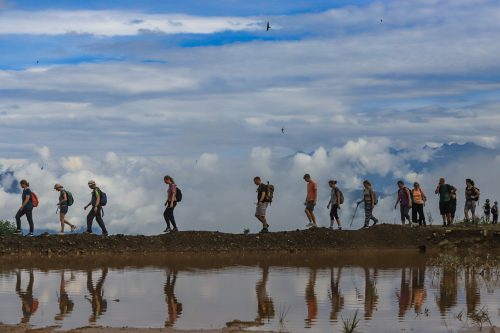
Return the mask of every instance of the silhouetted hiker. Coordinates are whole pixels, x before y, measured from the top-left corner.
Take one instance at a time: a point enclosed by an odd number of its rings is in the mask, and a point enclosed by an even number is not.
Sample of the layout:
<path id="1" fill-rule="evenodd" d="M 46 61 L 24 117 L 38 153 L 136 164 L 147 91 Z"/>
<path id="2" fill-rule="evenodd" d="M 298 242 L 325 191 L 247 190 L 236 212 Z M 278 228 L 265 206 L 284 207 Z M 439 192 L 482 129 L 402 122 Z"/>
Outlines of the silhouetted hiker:
<path id="1" fill-rule="evenodd" d="M 60 275 L 60 285 L 58 297 L 59 309 L 60 313 L 56 315 L 54 319 L 57 321 L 61 321 L 65 318 L 64 317 L 71 313 L 74 307 L 74 302 L 70 299 L 68 294 L 66 291 L 66 283 L 64 275 L 64 270 L 61 270 Z"/>
<path id="2" fill-rule="evenodd" d="M 415 181 L 414 186 L 411 192 L 413 201 L 412 208 L 412 223 L 418 223 L 419 226 L 426 226 L 426 222 L 425 218 L 424 209 L 425 203 L 427 199 L 425 194 L 421 188 L 419 183 Z"/>
<path id="3" fill-rule="evenodd" d="M 307 184 L 307 192 L 305 202 L 305 213 L 310 223 L 305 227 L 317 227 L 316 218 L 314 214 L 314 210 L 317 200 L 317 184 L 311 178 L 310 174 L 305 174 L 303 178 Z"/>
<path id="4" fill-rule="evenodd" d="M 328 183 L 331 189 L 331 193 L 330 200 L 327 206 L 327 209 L 330 208 L 330 229 L 332 229 L 336 220 L 338 226 L 338 230 L 342 230 L 341 223 L 338 213 L 339 208 L 343 202 L 343 194 L 337 186 L 337 180 L 330 180 Z"/>
<path id="5" fill-rule="evenodd" d="M 483 208 L 485 223 L 490 223 L 490 219 L 491 209 L 490 200 L 488 199 L 486 199 L 484 206 L 483 204 Z"/>
<path id="6" fill-rule="evenodd" d="M 266 214 L 267 209 L 270 203 L 266 199 L 268 190 L 268 186 L 263 183 L 260 177 L 254 177 L 254 183 L 257 187 L 257 200 L 256 207 L 255 216 L 262 224 L 262 229 L 259 233 L 267 233 L 269 225 L 267 221 Z"/>
<path id="7" fill-rule="evenodd" d="M 31 190 L 30 190 L 28 181 L 24 179 L 20 181 L 20 185 L 22 189 L 22 204 L 17 213 L 15 217 L 16 221 L 16 234 L 22 235 L 21 224 L 21 217 L 25 215 L 28 221 L 29 225 L 29 232 L 26 236 L 33 236 L 34 228 L 33 217 L 32 215 L 34 206 L 38 205 L 33 203 L 39 201 Z"/>
<path id="8" fill-rule="evenodd" d="M 37 311 L 39 304 L 39 300 L 33 297 L 34 274 L 33 269 L 29 269 L 29 281 L 26 290 L 22 292 L 21 285 L 21 271 L 16 271 L 16 285 L 15 289 L 17 294 L 21 300 L 21 303 L 23 316 L 20 323 L 28 323 L 32 315 Z"/>
<path id="9" fill-rule="evenodd" d="M 167 278 L 166 282 L 164 286 L 164 293 L 165 293 L 168 312 L 168 316 L 165 322 L 165 327 L 169 327 L 174 326 L 175 322 L 181 316 L 183 309 L 183 305 L 177 299 L 175 295 L 175 286 L 177 278 L 177 269 L 169 269 L 167 274 Z"/>
<path id="10" fill-rule="evenodd" d="M 452 209 L 453 209 L 451 200 L 452 192 L 457 190 L 454 187 L 446 183 L 444 178 L 440 178 L 439 182 L 434 193 L 439 194 L 439 208 L 443 221 L 443 226 L 451 225 L 453 220 L 452 217 Z"/>
<path id="11" fill-rule="evenodd" d="M 167 225 L 167 228 L 163 231 L 166 233 L 173 232 L 177 232 L 178 230 L 175 219 L 174 214 L 174 210 L 177 205 L 178 199 L 178 189 L 173 178 L 167 174 L 164 178 L 164 182 L 168 185 L 167 196 L 167 200 L 165 204 L 166 208 L 163 215 Z M 173 228 L 171 230 L 171 223 Z"/>
<path id="12" fill-rule="evenodd" d="M 267 291 L 267 285 L 269 273 L 269 266 L 262 266 L 262 278 L 257 282 L 256 287 L 256 292 L 258 308 L 258 312 L 257 317 L 255 321 L 257 324 L 262 325 L 264 320 L 270 321 L 275 315 L 275 311 L 273 301 L 271 297 Z"/>
<path id="13" fill-rule="evenodd" d="M 378 272 L 375 268 L 372 276 L 369 268 L 364 268 L 365 274 L 365 286 L 364 309 L 365 312 L 364 315 L 365 320 L 369 320 L 373 317 L 373 313 L 375 309 L 378 302 L 378 296 L 376 284 L 377 282 Z"/>
<path id="14" fill-rule="evenodd" d="M 400 180 L 400 181 L 397 182 L 398 188 L 397 196 L 397 200 L 394 207 L 396 209 L 399 202 L 400 206 L 400 211 L 401 221 L 402 225 L 405 225 L 405 219 L 408 220 L 408 223 L 411 224 L 411 220 L 409 215 L 409 211 L 412 207 L 411 196 L 410 190 L 406 187 L 404 186 L 404 182 Z"/>
<path id="15" fill-rule="evenodd" d="M 493 207 L 492 205 L 491 212 L 493 217 L 492 224 L 497 224 L 498 222 L 499 209 L 498 208 L 498 203 L 499 202 L 495 201 Z"/>
<path id="16" fill-rule="evenodd" d="M 86 234 L 92 234 L 92 226 L 94 218 L 95 218 L 98 224 L 102 231 L 102 235 L 107 236 L 108 234 L 102 217 L 103 212 L 102 207 L 107 204 L 107 198 L 106 194 L 99 189 L 96 185 L 95 181 L 91 180 L 88 183 L 89 188 L 92 190 L 92 197 L 90 202 L 84 207 L 85 211 L 89 206 L 93 206 L 87 216 L 87 229 Z"/>
<path id="17" fill-rule="evenodd" d="M 338 318 L 338 315 L 344 307 L 344 297 L 341 293 L 339 286 L 341 277 L 342 267 L 338 267 L 337 271 L 337 275 L 335 278 L 335 269 L 333 266 L 330 270 L 330 295 L 331 305 L 330 320 L 335 322 Z"/>
<path id="18" fill-rule="evenodd" d="M 358 206 L 362 202 L 364 202 L 365 214 L 365 220 L 363 228 L 369 228 L 369 221 L 373 219 L 373 226 L 378 223 L 378 219 L 373 216 L 373 210 L 378 201 L 376 194 L 373 190 L 371 183 L 366 179 L 363 183 L 364 188 L 363 193 L 363 200 L 358 201 Z"/>
<path id="19" fill-rule="evenodd" d="M 90 295 L 85 297 L 90 303 L 92 307 L 92 313 L 89 319 L 89 323 L 95 323 L 99 318 L 102 315 L 107 311 L 107 301 L 104 296 L 103 286 L 108 272 L 108 268 L 103 268 L 102 271 L 101 276 L 94 289 L 93 278 L 93 273 L 91 269 L 87 270 L 87 289 Z"/>
<path id="20" fill-rule="evenodd" d="M 318 305 L 317 298 L 315 293 L 316 275 L 316 271 L 315 267 L 310 269 L 309 278 L 306 287 L 305 291 L 305 295 L 307 308 L 307 317 L 304 322 L 306 323 L 305 328 L 311 328 L 317 319 L 318 315 Z"/>
<path id="21" fill-rule="evenodd" d="M 472 218 L 472 220 L 473 224 L 476 220 L 476 202 L 479 200 L 480 192 L 475 186 L 474 181 L 470 179 L 466 179 L 465 197 L 465 201 L 464 212 L 465 222 L 468 223 L 469 221 L 469 211 L 471 212 Z"/>
<path id="22" fill-rule="evenodd" d="M 69 208 L 69 206 L 73 204 L 72 194 L 64 189 L 64 187 L 60 184 L 55 184 L 54 189 L 59 192 L 59 200 L 57 205 L 59 210 L 60 220 L 61 229 L 60 230 L 60 234 L 64 234 L 64 226 L 65 224 L 70 226 L 72 233 L 76 228 L 76 226 L 72 224 L 68 221 L 65 218 Z"/>

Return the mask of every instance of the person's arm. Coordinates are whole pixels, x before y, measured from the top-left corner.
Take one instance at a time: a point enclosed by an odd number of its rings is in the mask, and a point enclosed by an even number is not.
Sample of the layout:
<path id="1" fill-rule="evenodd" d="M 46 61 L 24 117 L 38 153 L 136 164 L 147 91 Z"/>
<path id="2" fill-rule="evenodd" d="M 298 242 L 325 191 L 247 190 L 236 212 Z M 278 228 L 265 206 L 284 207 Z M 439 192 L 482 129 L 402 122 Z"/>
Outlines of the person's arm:
<path id="1" fill-rule="evenodd" d="M 436 187 L 435 194 L 438 194 L 439 192 L 439 190 L 441 185 L 439 185 Z"/>
<path id="2" fill-rule="evenodd" d="M 63 196 L 62 200 L 58 203 L 58 206 L 60 206 L 64 203 L 67 202 L 67 195 L 65 191 L 63 192 Z"/>
<path id="3" fill-rule="evenodd" d="M 169 208 L 173 207 L 174 199 L 176 195 L 176 189 L 177 191 L 175 184 L 174 187 L 173 185 L 170 192 L 171 192 L 167 200 L 167 207 Z"/>
<path id="4" fill-rule="evenodd" d="M 398 189 L 397 199 L 395 205 L 394 204 L 394 209 L 396 209 L 399 202 L 400 202 L 399 191 Z"/>
<path id="5" fill-rule="evenodd" d="M 374 191 L 372 190 L 370 190 L 371 203 L 371 207 L 373 208 L 375 204 L 375 198 Z"/>
<path id="6" fill-rule="evenodd" d="M 258 204 L 264 203 L 266 195 L 266 193 L 264 190 L 261 194 L 261 196 L 260 196 Z"/>
<path id="7" fill-rule="evenodd" d="M 96 189 L 95 191 L 96 199 L 94 210 L 96 212 L 97 212 L 100 202 L 100 190 Z"/>
<path id="8" fill-rule="evenodd" d="M 27 194 L 29 195 L 26 195 L 25 199 L 22 204 L 22 205 L 19 210 L 23 210 L 29 202 L 31 198 L 31 194 Z"/>
<path id="9" fill-rule="evenodd" d="M 315 184 L 313 188 L 313 192 L 314 196 L 313 203 L 316 204 L 317 200 L 317 185 Z"/>

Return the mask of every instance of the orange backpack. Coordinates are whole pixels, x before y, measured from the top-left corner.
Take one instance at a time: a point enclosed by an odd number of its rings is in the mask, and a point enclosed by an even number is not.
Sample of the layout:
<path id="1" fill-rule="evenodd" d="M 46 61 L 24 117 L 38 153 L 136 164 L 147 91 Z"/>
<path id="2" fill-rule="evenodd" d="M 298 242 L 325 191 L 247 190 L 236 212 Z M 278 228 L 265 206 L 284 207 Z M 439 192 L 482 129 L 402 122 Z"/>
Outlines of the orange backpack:
<path id="1" fill-rule="evenodd" d="M 35 192 L 31 192 L 31 199 L 33 207 L 35 207 L 35 208 L 39 206 L 39 201 L 38 197 Z"/>

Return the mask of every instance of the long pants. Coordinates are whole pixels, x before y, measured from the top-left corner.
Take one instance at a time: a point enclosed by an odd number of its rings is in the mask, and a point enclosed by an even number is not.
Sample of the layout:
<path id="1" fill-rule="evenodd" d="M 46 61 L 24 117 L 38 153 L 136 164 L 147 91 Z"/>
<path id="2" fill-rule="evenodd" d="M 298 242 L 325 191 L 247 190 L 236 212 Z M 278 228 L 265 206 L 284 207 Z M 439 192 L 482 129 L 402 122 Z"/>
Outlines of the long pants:
<path id="1" fill-rule="evenodd" d="M 492 224 L 497 224 L 498 222 L 498 214 L 493 214 L 493 219 Z"/>
<path id="2" fill-rule="evenodd" d="M 409 214 L 409 206 L 407 205 L 400 204 L 400 208 L 401 220 L 402 224 L 405 224 L 405 218 L 410 224 L 411 220 Z"/>
<path id="3" fill-rule="evenodd" d="M 172 224 L 173 228 L 176 229 L 178 229 L 177 228 L 174 215 L 174 208 L 176 207 L 176 203 L 174 203 L 172 207 L 167 207 L 164 212 L 163 215 L 167 225 L 167 228 L 170 229 L 170 225 Z"/>
<path id="4" fill-rule="evenodd" d="M 25 208 L 19 211 L 18 211 L 15 217 L 16 220 L 17 230 L 21 230 L 21 217 L 25 215 L 26 215 L 29 225 L 29 232 L 32 233 L 33 233 L 34 229 L 34 225 L 32 215 L 32 208 Z"/>
<path id="5" fill-rule="evenodd" d="M 412 207 L 412 221 L 413 223 L 417 223 L 417 221 L 420 226 L 426 226 L 426 224 L 424 212 L 424 204 L 414 203 Z"/>
<path id="6" fill-rule="evenodd" d="M 373 216 L 373 206 L 372 208 L 371 204 L 366 204 L 365 202 L 365 226 L 367 226 L 369 225 L 369 221 L 372 220 L 376 223 L 378 222 L 378 219 Z"/>
<path id="7" fill-rule="evenodd" d="M 102 218 L 102 209 L 101 207 L 97 207 L 97 212 L 94 211 L 94 206 L 90 211 L 87 216 L 87 232 L 91 233 L 92 231 L 92 226 L 94 218 L 95 218 L 98 224 L 102 231 L 102 233 L 107 234 L 107 231 L 104 222 Z"/>

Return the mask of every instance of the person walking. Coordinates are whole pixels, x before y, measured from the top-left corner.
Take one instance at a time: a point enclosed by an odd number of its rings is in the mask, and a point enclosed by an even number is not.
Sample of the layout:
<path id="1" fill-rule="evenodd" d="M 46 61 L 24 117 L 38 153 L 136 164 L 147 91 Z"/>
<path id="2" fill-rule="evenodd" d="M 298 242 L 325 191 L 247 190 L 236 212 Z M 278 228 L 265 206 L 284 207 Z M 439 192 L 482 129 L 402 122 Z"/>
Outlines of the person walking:
<path id="1" fill-rule="evenodd" d="M 409 215 L 409 211 L 412 207 L 411 197 L 410 190 L 406 187 L 404 186 L 404 182 L 400 180 L 397 182 L 398 188 L 398 195 L 397 200 L 394 207 L 396 209 L 399 202 L 400 206 L 400 210 L 401 220 L 402 225 L 405 225 L 405 220 L 408 220 L 409 225 L 411 225 L 411 220 Z"/>
<path id="2" fill-rule="evenodd" d="M 178 230 L 175 219 L 174 214 L 174 210 L 177 205 L 177 186 L 174 180 L 171 176 L 167 175 L 164 178 L 165 185 L 168 185 L 167 198 L 165 205 L 166 208 L 163 215 L 167 225 L 167 228 L 163 231 L 166 233 L 173 232 L 177 232 Z M 173 228 L 171 230 L 171 223 Z"/>
<path id="3" fill-rule="evenodd" d="M 267 233 L 268 231 L 269 225 L 267 221 L 266 214 L 267 209 L 270 203 L 266 201 L 267 186 L 262 181 L 260 177 L 254 177 L 254 183 L 257 187 L 257 200 L 256 207 L 255 216 L 262 224 L 262 229 L 259 233 Z"/>
<path id="4" fill-rule="evenodd" d="M 358 206 L 362 202 L 364 202 L 365 214 L 365 220 L 364 224 L 363 229 L 369 227 L 369 221 L 372 219 L 374 227 L 378 223 L 378 219 L 373 215 L 373 210 L 375 206 L 378 202 L 375 192 L 373 190 L 371 183 L 366 179 L 363 183 L 364 188 L 363 193 L 363 200 L 358 201 Z"/>
<path id="5" fill-rule="evenodd" d="M 29 187 L 29 182 L 24 179 L 20 181 L 20 185 L 22 189 L 22 205 L 18 210 L 15 217 L 16 221 L 16 235 L 22 235 L 21 222 L 21 217 L 25 215 L 27 219 L 29 226 L 29 232 L 26 236 L 30 237 L 33 236 L 34 226 L 32 214 L 34 206 L 33 203 L 33 194 Z"/>
<path id="6" fill-rule="evenodd" d="M 493 206 L 491 208 L 491 213 L 493 218 L 492 223 L 493 224 L 497 224 L 498 222 L 499 209 L 498 208 L 498 203 L 499 202 L 495 201 Z"/>
<path id="7" fill-rule="evenodd" d="M 418 223 L 419 226 L 426 226 L 426 222 L 424 213 L 424 209 L 425 203 L 427 199 L 425 194 L 421 188 L 418 182 L 414 182 L 414 187 L 411 192 L 412 192 L 413 201 L 412 208 L 412 223 Z"/>
<path id="8" fill-rule="evenodd" d="M 309 221 L 309 223 L 306 227 L 314 228 L 318 227 L 314 213 L 314 209 L 317 201 L 317 186 L 316 182 L 312 180 L 311 176 L 309 174 L 305 174 L 303 178 L 307 184 L 307 193 L 305 201 L 305 213 Z"/>
<path id="9" fill-rule="evenodd" d="M 440 178 L 439 182 L 436 188 L 435 193 L 439 195 L 439 208 L 443 221 L 443 226 L 448 226 L 452 224 L 452 212 L 451 199 L 452 192 L 456 192 L 456 188 L 451 185 L 447 184 L 444 178 Z"/>
<path id="10" fill-rule="evenodd" d="M 485 204 L 483 206 L 484 217 L 485 221 L 484 222 L 488 224 L 490 223 L 490 219 L 491 209 L 490 200 L 488 199 L 486 199 Z"/>
<path id="11" fill-rule="evenodd" d="M 104 222 L 102 218 L 102 211 L 103 213 L 102 206 L 106 205 L 105 197 L 105 193 L 100 190 L 97 186 L 95 181 L 91 180 L 88 183 L 89 188 L 92 190 L 92 195 L 91 200 L 84 208 L 85 211 L 89 206 L 93 206 L 87 216 L 87 229 L 86 234 L 92 234 L 92 226 L 94 218 L 95 218 L 98 224 L 102 231 L 103 237 L 108 235 Z"/>
<path id="12" fill-rule="evenodd" d="M 339 208 L 340 209 L 342 194 L 338 187 L 337 186 L 337 181 L 335 180 L 330 180 L 328 183 L 331 189 L 331 197 L 329 202 L 327 206 L 327 210 L 331 208 L 330 213 L 330 229 L 333 229 L 333 226 L 335 222 L 335 220 L 338 226 L 338 230 L 342 230 L 341 223 L 338 213 Z"/>
<path id="13" fill-rule="evenodd" d="M 54 189 L 59 192 L 59 201 L 57 205 L 58 206 L 60 221 L 61 228 L 60 233 L 61 235 L 64 234 L 64 230 L 65 224 L 69 226 L 70 226 L 71 232 L 73 232 L 76 228 L 77 227 L 68 221 L 67 221 L 65 217 L 71 204 L 70 201 L 71 200 L 70 195 L 64 188 L 61 184 L 55 184 Z"/>
<path id="14" fill-rule="evenodd" d="M 466 179 L 465 198 L 465 203 L 464 212 L 465 222 L 468 223 L 469 221 L 469 211 L 471 212 L 472 220 L 473 224 L 476 220 L 476 213 L 475 215 L 476 207 L 476 203 L 479 199 L 480 194 L 479 189 L 475 188 L 474 181 L 470 179 Z"/>

